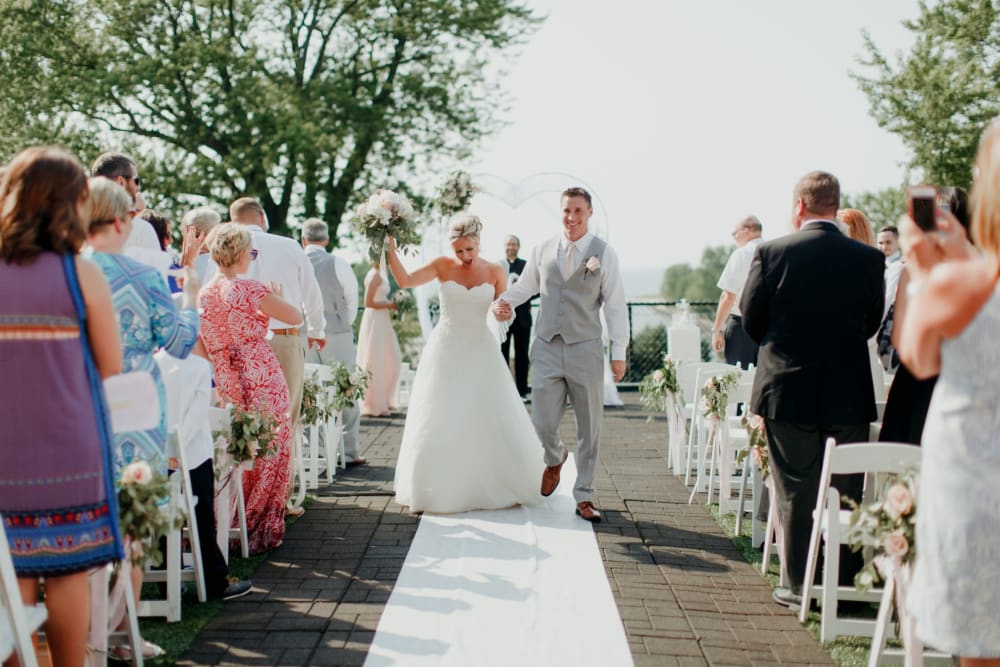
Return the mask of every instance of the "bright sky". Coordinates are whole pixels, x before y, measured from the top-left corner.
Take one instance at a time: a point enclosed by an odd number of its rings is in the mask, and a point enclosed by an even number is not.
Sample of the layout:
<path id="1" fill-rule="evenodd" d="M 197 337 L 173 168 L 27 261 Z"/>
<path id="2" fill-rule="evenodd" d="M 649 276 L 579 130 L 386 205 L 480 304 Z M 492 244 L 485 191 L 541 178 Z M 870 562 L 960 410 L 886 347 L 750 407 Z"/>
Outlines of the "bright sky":
<path id="1" fill-rule="evenodd" d="M 589 185 L 606 211 L 610 238 L 627 268 L 662 268 L 681 261 L 697 264 L 704 246 L 731 242 L 730 230 L 743 215 L 754 212 L 762 219 L 766 239 L 790 231 L 791 189 L 800 175 L 817 168 L 837 174 L 844 192 L 853 193 L 900 184 L 907 155 L 901 143 L 870 119 L 867 100 L 849 76 L 862 52 L 861 29 L 867 29 L 884 53 L 904 52 L 913 40 L 900 21 L 918 15 L 918 0 L 837 0 L 700 1 L 670 0 L 529 0 L 530 5 L 549 17 L 524 47 L 504 82 L 510 94 L 509 125 L 486 143 L 466 170 L 515 183 L 539 173 L 568 173 Z M 538 194 L 517 207 L 480 193 L 471 207 L 484 218 L 483 255 L 499 260 L 504 233 L 520 233 L 527 247 L 558 231 L 558 194 Z M 599 205 L 597 225 L 604 224 Z"/>

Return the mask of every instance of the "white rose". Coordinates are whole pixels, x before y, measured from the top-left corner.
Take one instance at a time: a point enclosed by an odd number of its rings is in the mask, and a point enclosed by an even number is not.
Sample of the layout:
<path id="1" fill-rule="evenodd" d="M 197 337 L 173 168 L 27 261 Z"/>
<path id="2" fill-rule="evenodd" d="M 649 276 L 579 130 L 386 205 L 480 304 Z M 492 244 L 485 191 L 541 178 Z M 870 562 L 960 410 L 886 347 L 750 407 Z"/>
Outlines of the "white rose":
<path id="1" fill-rule="evenodd" d="M 594 272 L 598 270 L 601 266 L 600 262 L 596 256 L 592 256 L 587 260 L 586 265 L 586 269 L 590 272 Z"/>
<path id="2" fill-rule="evenodd" d="M 870 571 L 864 570 L 859 574 L 858 581 L 859 586 L 865 589 L 870 588 L 875 584 L 874 577 Z"/>
<path id="3" fill-rule="evenodd" d="M 653 379 L 657 382 L 663 382 L 665 379 L 665 375 L 663 371 L 658 369 L 653 372 Z"/>
<path id="4" fill-rule="evenodd" d="M 133 484 L 144 485 L 149 483 L 152 478 L 152 471 L 149 465 L 144 461 L 136 461 L 126 466 L 122 471 L 121 480 L 122 484 Z"/>
<path id="5" fill-rule="evenodd" d="M 259 455 L 259 442 L 257 439 L 253 439 L 248 442 L 248 449 L 251 456 L 255 458 Z"/>

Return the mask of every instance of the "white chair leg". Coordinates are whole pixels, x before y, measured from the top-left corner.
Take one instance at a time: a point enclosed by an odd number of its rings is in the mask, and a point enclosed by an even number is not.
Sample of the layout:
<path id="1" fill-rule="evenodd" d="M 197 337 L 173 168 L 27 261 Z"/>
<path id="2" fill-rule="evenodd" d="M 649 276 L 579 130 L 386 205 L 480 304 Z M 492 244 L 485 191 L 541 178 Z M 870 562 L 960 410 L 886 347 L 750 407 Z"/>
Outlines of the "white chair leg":
<path id="1" fill-rule="evenodd" d="M 826 505 L 826 520 L 827 526 L 824 549 L 824 565 L 822 573 L 821 612 L 821 641 L 833 641 L 837 636 L 837 610 L 839 579 L 839 553 L 840 547 L 839 524 L 839 495 L 835 487 L 828 490 Z M 805 579 L 804 587 L 809 584 L 811 580 Z M 804 603 L 804 609 L 809 606 Z M 822 520 L 818 516 L 816 521 Z"/>
<path id="2" fill-rule="evenodd" d="M 207 592 L 204 577 L 203 560 L 197 521 L 196 508 L 198 498 L 193 494 L 189 472 L 183 472 L 182 486 L 184 495 L 187 524 L 187 535 L 191 550 L 193 566 L 193 575 L 199 602 L 207 602 Z"/>
<path id="3" fill-rule="evenodd" d="M 708 467 L 707 494 L 707 499 L 706 504 L 711 506 L 713 495 L 717 459 L 717 455 L 719 448 L 718 441 L 718 437 L 714 437 L 711 442 Z M 722 504 L 721 481 L 721 475 L 720 478 L 719 509 L 721 514 L 725 511 Z"/>
<path id="4" fill-rule="evenodd" d="M 754 547 L 761 545 L 764 538 L 763 533 L 765 522 L 758 513 L 758 508 L 764 492 L 764 487 L 761 472 L 755 465 L 751 465 L 750 469 L 751 483 L 753 491 L 753 495 L 751 513 L 751 542 Z M 769 494 L 769 505 L 772 500 Z"/>
<path id="5" fill-rule="evenodd" d="M 296 499 L 291 503 L 293 507 L 300 507 L 305 498 L 306 492 L 306 481 L 305 466 L 302 454 L 302 426 L 300 425 L 294 434 L 292 439 L 293 451 L 293 467 L 292 476 L 298 478 Z M 289 482 L 294 484 L 294 478 Z"/>
<path id="6" fill-rule="evenodd" d="M 124 587 L 126 614 L 126 630 L 132 651 L 132 664 L 136 667 L 143 667 L 144 663 L 143 650 L 143 641 L 139 630 L 138 617 L 131 577 L 127 566 L 122 566 L 119 576 L 124 577 Z"/>
<path id="7" fill-rule="evenodd" d="M 341 429 L 342 412 L 336 412 L 331 419 L 326 422 L 324 429 L 324 443 L 327 461 L 326 471 L 328 484 L 332 484 L 336 476 L 336 472 L 339 464 L 338 453 Z"/>
<path id="8" fill-rule="evenodd" d="M 774 504 L 772 503 L 769 508 L 764 537 L 763 548 L 763 558 L 761 568 L 761 574 L 765 575 L 769 569 L 770 563 L 771 550 L 775 535 L 775 517 L 776 509 Z"/>
<path id="9" fill-rule="evenodd" d="M 805 623 L 813 594 L 813 585 L 819 553 L 823 518 L 822 510 L 819 506 L 813 514 L 813 527 L 810 539 L 802 590 L 803 602 L 799 616 L 800 622 Z M 772 508 L 774 503 L 772 498 Z"/>
<path id="10" fill-rule="evenodd" d="M 342 415 L 338 415 L 337 430 L 336 428 L 338 443 L 338 458 L 339 464 L 342 469 L 346 469 L 347 464 L 343 420 Z"/>
<path id="11" fill-rule="evenodd" d="M 750 474 L 750 455 L 744 458 L 737 502 L 736 520 L 734 536 L 738 537 L 741 536 L 743 519 L 746 499 L 747 479 Z"/>
<path id="12" fill-rule="evenodd" d="M 243 470 L 237 470 L 233 472 L 234 490 L 237 497 L 237 508 L 238 528 L 230 530 L 230 537 L 239 537 L 241 548 L 241 554 L 243 558 L 249 558 L 248 538 L 247 519 L 244 492 L 242 482 Z"/>
<path id="13" fill-rule="evenodd" d="M 695 411 L 692 416 L 691 421 L 691 428 L 688 435 L 685 461 L 684 482 L 686 486 L 691 484 L 692 459 L 694 458 L 694 452 L 695 444 L 699 437 L 701 418 L 697 413 L 697 407 L 695 407 Z"/>
<path id="14" fill-rule="evenodd" d="M 879 607 L 869 656 L 868 667 L 878 667 L 885 647 L 894 600 L 895 580 L 891 577 L 886 581 Z"/>

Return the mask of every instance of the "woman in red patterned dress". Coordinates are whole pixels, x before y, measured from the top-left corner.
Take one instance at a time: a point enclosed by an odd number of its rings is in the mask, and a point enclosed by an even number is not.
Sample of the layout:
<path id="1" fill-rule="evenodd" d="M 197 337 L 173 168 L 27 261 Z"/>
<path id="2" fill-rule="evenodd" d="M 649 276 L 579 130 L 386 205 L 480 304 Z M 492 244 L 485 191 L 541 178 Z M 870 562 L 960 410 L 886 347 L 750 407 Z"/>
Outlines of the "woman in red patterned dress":
<path id="1" fill-rule="evenodd" d="M 288 494 L 290 444 L 289 391 L 277 359 L 266 341 L 269 318 L 273 317 L 289 323 L 302 322 L 301 312 L 281 298 L 281 286 L 238 277 L 247 271 L 257 252 L 252 249 L 250 233 L 242 225 L 227 223 L 214 228 L 206 241 L 219 271 L 199 295 L 199 302 L 202 312 L 201 338 L 214 368 L 215 382 L 222 401 L 268 413 L 277 420 L 276 454 L 269 458 L 257 460 L 253 469 L 244 473 L 243 482 L 251 553 L 258 553 L 277 547 L 284 537 L 285 502 Z"/>

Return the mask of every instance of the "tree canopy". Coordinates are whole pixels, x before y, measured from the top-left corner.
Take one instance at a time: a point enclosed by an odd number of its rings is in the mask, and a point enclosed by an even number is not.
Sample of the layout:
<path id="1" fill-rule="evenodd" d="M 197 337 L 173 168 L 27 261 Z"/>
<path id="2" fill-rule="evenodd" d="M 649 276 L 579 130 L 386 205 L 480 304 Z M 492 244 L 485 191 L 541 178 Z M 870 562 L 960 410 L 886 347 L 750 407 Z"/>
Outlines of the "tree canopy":
<path id="1" fill-rule="evenodd" d="M 104 148 L 124 149 L 136 156 L 148 190 L 158 196 L 157 206 L 175 210 L 199 200 L 222 203 L 244 194 L 260 197 L 274 231 L 287 231 L 290 215 L 320 216 L 330 224 L 332 237 L 356 190 L 383 185 L 419 195 L 411 180 L 447 162 L 466 157 L 479 140 L 499 126 L 505 106 L 498 83 L 502 75 L 497 56 L 526 37 L 540 20 L 518 0 L 9 0 L 0 6 L 0 64 L 8 75 L 0 105 L 0 158 L 34 142 L 63 143 L 89 160 Z"/>
<path id="2" fill-rule="evenodd" d="M 969 187 L 972 179 L 971 169 L 980 136 L 989 122 L 1000 113 L 1000 3 L 993 0 L 941 0 L 932 4 L 920 1 L 920 16 L 903 24 L 917 39 L 908 53 L 897 54 L 893 61 L 880 50 L 869 34 L 865 33 L 865 54 L 860 61 L 868 74 L 852 74 L 869 100 L 871 114 L 881 126 L 898 135 L 913 155 L 910 166 L 919 171 L 921 180 L 938 185 Z"/>
<path id="3" fill-rule="evenodd" d="M 709 246 L 703 252 L 699 267 L 694 267 L 689 264 L 675 264 L 665 270 L 660 294 L 667 300 L 687 299 L 689 301 L 718 301 L 721 292 L 716 285 L 730 255 L 734 249 L 732 246 Z"/>

